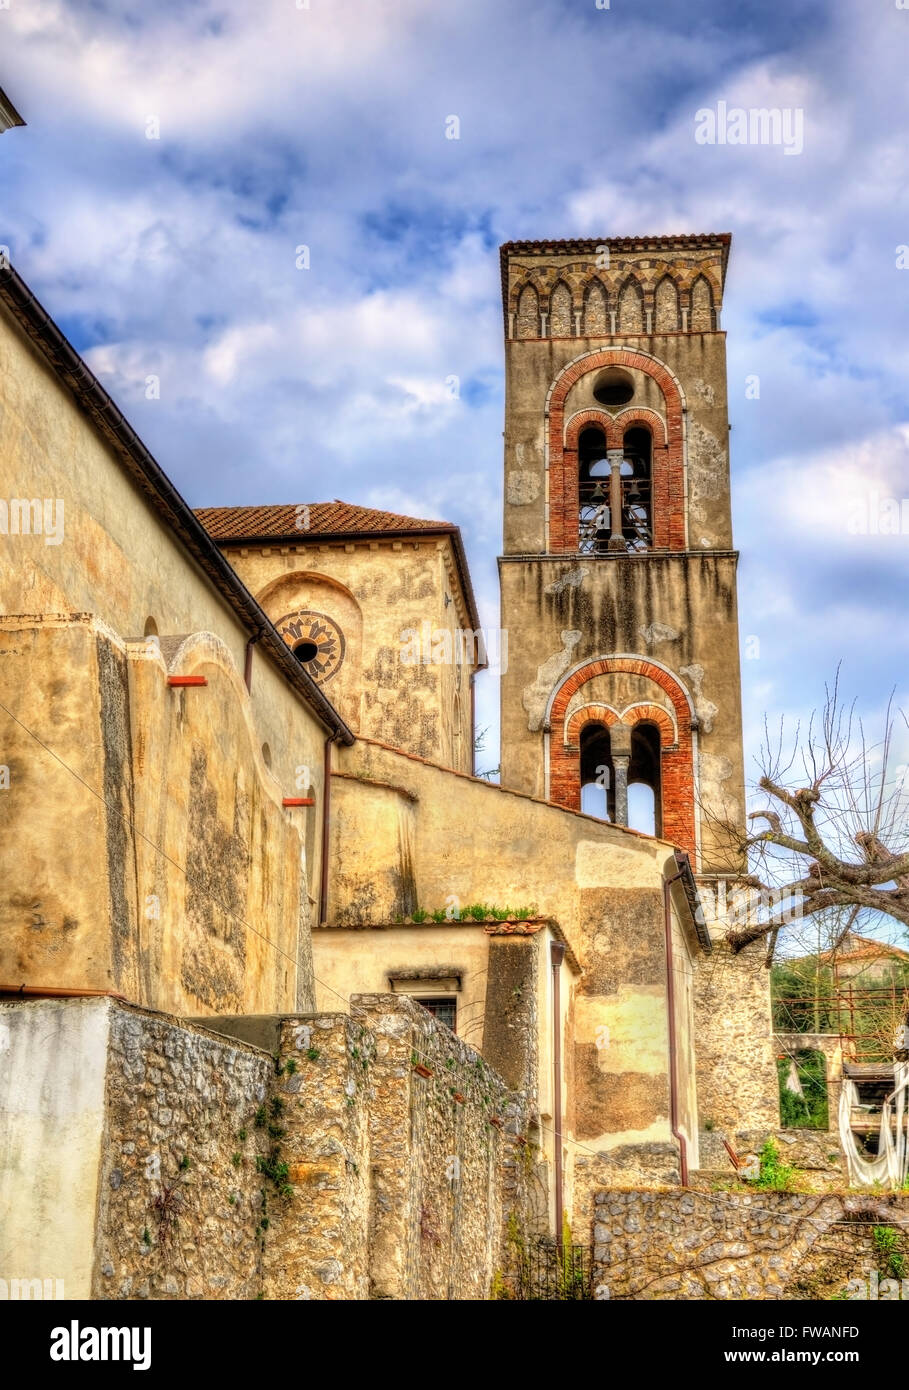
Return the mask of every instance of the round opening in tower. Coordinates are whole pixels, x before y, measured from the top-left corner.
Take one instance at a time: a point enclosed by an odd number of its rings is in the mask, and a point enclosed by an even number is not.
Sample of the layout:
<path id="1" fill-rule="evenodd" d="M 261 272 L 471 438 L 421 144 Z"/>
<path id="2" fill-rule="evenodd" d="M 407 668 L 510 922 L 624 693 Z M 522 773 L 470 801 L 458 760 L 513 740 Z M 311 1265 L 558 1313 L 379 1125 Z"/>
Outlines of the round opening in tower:
<path id="1" fill-rule="evenodd" d="M 304 640 L 295 645 L 293 649 L 294 653 L 300 662 L 305 664 L 312 661 L 318 654 L 319 649 L 317 644 L 311 640 Z"/>
<path id="2" fill-rule="evenodd" d="M 632 400 L 635 392 L 634 380 L 628 373 L 619 368 L 612 367 L 604 369 L 597 377 L 593 387 L 593 395 L 600 404 L 613 407 L 625 405 Z"/>

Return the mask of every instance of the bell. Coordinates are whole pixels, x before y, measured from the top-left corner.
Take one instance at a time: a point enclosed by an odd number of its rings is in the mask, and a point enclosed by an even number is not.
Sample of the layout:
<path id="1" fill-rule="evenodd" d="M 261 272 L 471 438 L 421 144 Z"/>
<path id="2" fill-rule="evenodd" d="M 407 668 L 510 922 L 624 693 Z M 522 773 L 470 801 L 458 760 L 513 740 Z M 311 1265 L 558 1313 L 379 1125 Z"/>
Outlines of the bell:
<path id="1" fill-rule="evenodd" d="M 597 482 L 596 486 L 591 496 L 591 500 L 601 500 L 605 498 L 606 494 L 603 489 L 601 483 Z"/>

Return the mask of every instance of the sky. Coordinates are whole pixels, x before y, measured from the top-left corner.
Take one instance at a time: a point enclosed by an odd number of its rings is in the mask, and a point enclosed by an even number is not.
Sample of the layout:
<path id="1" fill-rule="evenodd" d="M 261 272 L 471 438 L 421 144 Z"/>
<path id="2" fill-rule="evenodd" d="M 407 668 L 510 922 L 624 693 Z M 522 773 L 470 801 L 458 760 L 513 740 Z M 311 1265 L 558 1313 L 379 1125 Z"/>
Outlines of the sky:
<path id="1" fill-rule="evenodd" d="M 89 363 L 191 506 L 310 501 L 337 498 L 461 525 L 485 626 L 498 623 L 496 559 L 501 546 L 503 359 L 497 245 L 506 240 L 730 231 L 734 235 L 722 320 L 728 337 L 731 458 L 739 584 L 746 765 L 752 778 L 764 720 L 804 721 L 836 673 L 873 734 L 891 694 L 908 709 L 906 598 L 909 555 L 909 499 L 909 359 L 908 0 L 788 0 L 785 6 L 722 0 L 464 0 L 284 0 L 135 2 L 11 0 L 0 11 L 0 83 L 29 124 L 0 138 L 0 245 Z M 698 113 L 721 104 L 802 112 L 803 148 L 697 142 Z M 494 767 L 498 693 L 491 675 L 480 681 L 479 718 Z M 909 765 L 909 739 L 899 727 L 894 764 Z"/>

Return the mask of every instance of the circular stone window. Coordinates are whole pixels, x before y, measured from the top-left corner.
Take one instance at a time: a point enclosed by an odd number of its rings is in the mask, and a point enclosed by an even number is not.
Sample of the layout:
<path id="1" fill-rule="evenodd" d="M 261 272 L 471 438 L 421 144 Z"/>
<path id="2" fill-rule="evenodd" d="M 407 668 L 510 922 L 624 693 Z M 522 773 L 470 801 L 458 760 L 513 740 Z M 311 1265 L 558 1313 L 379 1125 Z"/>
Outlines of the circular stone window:
<path id="1" fill-rule="evenodd" d="M 600 404 L 611 407 L 616 407 L 624 405 L 631 401 L 635 393 L 634 379 L 626 372 L 619 368 L 607 368 L 598 375 L 593 386 L 593 395 Z"/>
<path id="2" fill-rule="evenodd" d="M 346 647 L 344 635 L 337 623 L 327 615 L 310 610 L 297 610 L 276 620 L 275 626 L 296 657 L 314 679 L 321 683 L 333 676 L 343 663 Z"/>

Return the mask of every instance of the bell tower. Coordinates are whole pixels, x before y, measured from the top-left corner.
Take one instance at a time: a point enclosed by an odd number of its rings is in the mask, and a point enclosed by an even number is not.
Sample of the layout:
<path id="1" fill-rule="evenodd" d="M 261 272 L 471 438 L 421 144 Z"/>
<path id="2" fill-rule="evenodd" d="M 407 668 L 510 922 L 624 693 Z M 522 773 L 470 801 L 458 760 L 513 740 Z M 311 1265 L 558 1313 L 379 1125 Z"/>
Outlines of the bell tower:
<path id="1" fill-rule="evenodd" d="M 697 872 L 722 873 L 719 822 L 744 818 L 744 792 L 735 564 L 731 527 L 725 351 L 720 312 L 731 237 L 725 234 L 508 244 L 501 248 L 506 367 L 504 552 L 500 560 L 503 629 L 509 633 L 509 667 L 502 680 L 502 785 L 656 833 L 686 849 Z"/>

